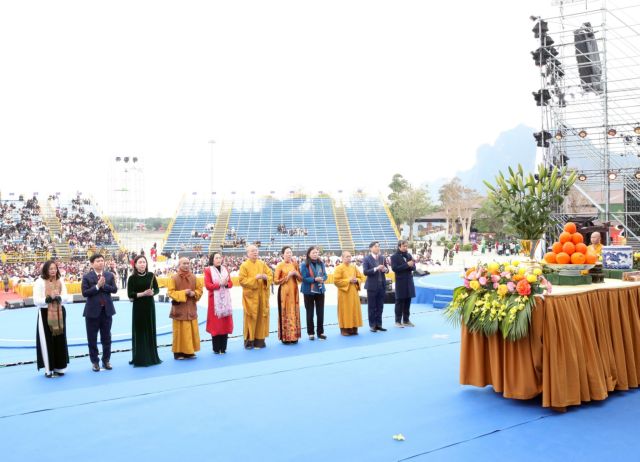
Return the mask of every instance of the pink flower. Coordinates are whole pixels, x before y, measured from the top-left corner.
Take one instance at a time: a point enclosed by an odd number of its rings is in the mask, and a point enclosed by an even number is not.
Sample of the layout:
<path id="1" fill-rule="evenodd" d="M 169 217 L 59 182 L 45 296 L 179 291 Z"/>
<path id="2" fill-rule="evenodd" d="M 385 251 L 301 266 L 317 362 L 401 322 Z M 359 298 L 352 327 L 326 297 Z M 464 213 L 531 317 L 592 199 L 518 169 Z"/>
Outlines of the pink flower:
<path id="1" fill-rule="evenodd" d="M 498 281 L 493 283 L 493 287 L 496 291 L 498 289 L 499 285 Z"/>
<path id="2" fill-rule="evenodd" d="M 464 287 L 468 289 L 470 289 L 469 281 L 468 279 L 464 279 Z"/>
<path id="3" fill-rule="evenodd" d="M 477 272 L 473 271 L 475 272 L 471 272 L 468 276 L 469 281 L 470 280 L 474 280 L 477 279 Z"/>
<path id="4" fill-rule="evenodd" d="M 511 281 L 510 280 L 507 284 L 507 287 L 510 293 L 512 293 L 514 292 L 516 288 L 516 284 Z"/>
<path id="5" fill-rule="evenodd" d="M 546 278 L 542 277 L 541 278 L 541 283 L 545 285 L 548 295 L 552 293 L 552 285 Z"/>
<path id="6" fill-rule="evenodd" d="M 495 274 L 491 276 L 491 279 L 493 283 L 498 283 L 500 280 L 500 276 Z"/>
<path id="7" fill-rule="evenodd" d="M 483 285 L 483 286 L 487 284 L 487 280 L 486 277 L 483 276 L 479 278 L 478 282 L 482 285 Z"/>

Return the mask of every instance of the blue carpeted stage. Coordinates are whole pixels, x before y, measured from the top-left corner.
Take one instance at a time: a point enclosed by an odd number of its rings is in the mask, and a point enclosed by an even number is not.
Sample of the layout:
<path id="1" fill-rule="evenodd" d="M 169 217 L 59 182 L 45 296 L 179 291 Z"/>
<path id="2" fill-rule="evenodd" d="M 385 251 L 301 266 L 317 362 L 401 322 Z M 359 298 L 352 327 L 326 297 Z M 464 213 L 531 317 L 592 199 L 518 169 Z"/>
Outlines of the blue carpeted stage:
<path id="1" fill-rule="evenodd" d="M 87 358 L 73 359 L 65 377 L 47 380 L 31 365 L 0 368 L 0 433 L 4 442 L 2 461 L 32 461 L 43 457 L 53 461 L 91 460 L 96 462 L 141 460 L 168 461 L 200 458 L 204 460 L 353 461 L 445 460 L 449 461 L 608 460 L 621 458 L 623 449 L 633 461 L 637 440 L 632 429 L 640 414 L 640 391 L 613 393 L 608 400 L 571 409 L 564 415 L 542 408 L 539 400 L 521 401 L 503 399 L 490 388 L 461 387 L 458 382 L 460 332 L 444 322 L 440 312 L 427 305 L 412 306 L 414 328 L 391 328 L 393 307 L 385 305 L 385 323 L 390 331 L 374 334 L 363 328 L 358 337 L 341 337 L 336 325 L 327 327 L 328 340 L 311 342 L 304 337 L 297 345 L 280 345 L 273 333 L 265 350 L 245 351 L 239 338 L 230 342 L 227 355 L 212 355 L 210 343 L 204 343 L 196 361 L 173 361 L 170 348 L 159 348 L 162 364 L 148 368 L 129 367 L 130 352 L 113 354 L 113 371 L 92 372 Z M 19 323 L 31 337 L 35 332 L 35 310 L 0 312 L 0 337 L 5 338 Z M 126 333 L 126 306 L 120 305 L 113 332 Z M 335 306 L 327 306 L 327 324 L 335 323 Z M 168 324 L 161 312 L 167 308 L 159 305 L 158 327 Z M 242 318 L 235 312 L 236 332 L 241 332 Z M 402 433 L 406 441 L 395 441 L 391 436 Z M 82 337 L 77 324 L 70 336 Z M 13 353 L 26 351 L 33 355 L 33 349 L 12 349 Z M 84 346 L 72 349 L 84 354 Z M 13 316 L 22 317 L 14 326 Z"/>
<path id="2" fill-rule="evenodd" d="M 449 272 L 447 273 L 438 273 L 414 279 L 416 291 L 416 296 L 413 300 L 413 303 L 432 305 L 435 308 L 443 308 L 448 305 L 452 298 L 453 290 L 457 287 L 461 285 L 462 280 L 459 272 Z"/>

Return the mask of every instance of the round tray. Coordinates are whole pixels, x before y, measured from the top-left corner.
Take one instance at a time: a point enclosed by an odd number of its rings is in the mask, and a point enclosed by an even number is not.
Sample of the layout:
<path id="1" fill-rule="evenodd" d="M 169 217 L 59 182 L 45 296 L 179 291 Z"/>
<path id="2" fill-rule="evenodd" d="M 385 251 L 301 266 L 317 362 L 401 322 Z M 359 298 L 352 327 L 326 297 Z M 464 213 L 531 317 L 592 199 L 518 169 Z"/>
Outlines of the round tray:
<path id="1" fill-rule="evenodd" d="M 561 276 L 577 276 L 581 275 L 581 272 L 593 268 L 596 264 L 547 264 L 548 267 L 558 271 Z"/>

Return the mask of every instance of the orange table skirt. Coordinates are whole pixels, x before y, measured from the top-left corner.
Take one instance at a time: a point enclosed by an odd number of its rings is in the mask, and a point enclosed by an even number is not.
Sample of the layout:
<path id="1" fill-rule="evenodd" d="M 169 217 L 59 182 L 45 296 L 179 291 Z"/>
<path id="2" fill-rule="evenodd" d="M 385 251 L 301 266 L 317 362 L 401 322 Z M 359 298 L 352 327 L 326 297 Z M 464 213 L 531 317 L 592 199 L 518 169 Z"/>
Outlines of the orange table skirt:
<path id="1" fill-rule="evenodd" d="M 506 398 L 529 399 L 541 394 L 543 407 L 563 408 L 594 400 L 605 400 L 611 391 L 638 388 L 640 381 L 640 286 L 620 288 L 605 288 L 576 294 L 538 298 L 533 312 L 529 336 L 516 342 L 505 341 L 501 335 L 486 337 L 481 334 L 472 334 L 462 327 L 460 374 L 460 384 L 482 387 L 490 385 Z"/>

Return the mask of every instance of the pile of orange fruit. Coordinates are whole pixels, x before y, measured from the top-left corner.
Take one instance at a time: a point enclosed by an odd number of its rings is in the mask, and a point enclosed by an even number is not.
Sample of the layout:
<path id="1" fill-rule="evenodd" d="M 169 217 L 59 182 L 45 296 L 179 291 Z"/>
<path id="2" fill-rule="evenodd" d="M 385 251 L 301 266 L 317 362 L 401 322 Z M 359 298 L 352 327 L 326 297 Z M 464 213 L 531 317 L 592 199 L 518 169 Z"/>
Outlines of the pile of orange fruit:
<path id="1" fill-rule="evenodd" d="M 544 259 L 547 263 L 556 264 L 595 264 L 597 260 L 596 254 L 589 250 L 584 242 L 582 234 L 578 233 L 575 223 L 569 222 L 564 225 L 564 230 L 559 237 L 559 242 L 554 242 L 552 246 L 552 251 L 545 254 Z"/>

